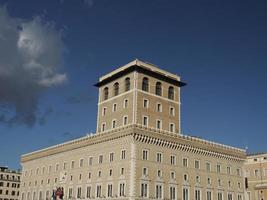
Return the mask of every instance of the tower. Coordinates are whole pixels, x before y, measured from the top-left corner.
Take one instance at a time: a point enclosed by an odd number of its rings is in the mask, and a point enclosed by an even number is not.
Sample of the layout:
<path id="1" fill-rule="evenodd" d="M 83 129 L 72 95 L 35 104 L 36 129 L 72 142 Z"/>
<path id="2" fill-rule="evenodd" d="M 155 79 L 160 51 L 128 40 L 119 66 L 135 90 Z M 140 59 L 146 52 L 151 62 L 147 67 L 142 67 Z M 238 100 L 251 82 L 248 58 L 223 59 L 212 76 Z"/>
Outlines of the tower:
<path id="1" fill-rule="evenodd" d="M 129 63 L 101 77 L 96 85 L 99 89 L 98 113 L 97 122 L 97 133 L 103 132 L 120 127 L 135 124 L 153 128 L 178 134 L 181 133 L 180 116 L 180 88 L 186 84 L 181 82 L 179 76 L 165 71 L 152 64 L 145 62 L 136 59 Z"/>

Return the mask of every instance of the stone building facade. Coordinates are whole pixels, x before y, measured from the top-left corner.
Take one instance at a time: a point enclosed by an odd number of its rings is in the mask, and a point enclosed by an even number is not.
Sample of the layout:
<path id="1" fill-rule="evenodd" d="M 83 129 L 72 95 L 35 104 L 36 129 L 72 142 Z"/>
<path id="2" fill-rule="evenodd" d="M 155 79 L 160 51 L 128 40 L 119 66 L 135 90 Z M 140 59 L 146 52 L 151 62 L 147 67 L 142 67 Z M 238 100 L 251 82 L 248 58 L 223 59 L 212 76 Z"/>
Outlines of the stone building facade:
<path id="1" fill-rule="evenodd" d="M 17 200 L 19 199 L 20 181 L 20 177 L 21 175 L 19 171 L 11 170 L 6 167 L 0 167 L 0 200 Z"/>
<path id="2" fill-rule="evenodd" d="M 245 184 L 247 199 L 250 200 L 267 200 L 267 153 L 260 153 L 258 154 L 252 154 L 247 156 L 247 159 L 244 166 L 245 172 L 245 180 L 246 178 Z"/>
<path id="3" fill-rule="evenodd" d="M 58 187 L 64 187 L 64 199 L 160 199 L 183 200 L 244 200 L 244 181 L 243 168 L 246 157 L 245 150 L 232 147 L 181 134 L 180 117 L 180 89 L 186 84 L 180 81 L 180 77 L 160 69 L 153 65 L 139 60 L 135 60 L 100 78 L 96 85 L 99 89 L 99 96 L 97 120 L 97 130 L 95 134 L 89 134 L 82 138 L 23 155 L 21 161 L 23 171 L 22 178 L 21 200 L 47 200 L 51 198 L 52 191 Z"/>

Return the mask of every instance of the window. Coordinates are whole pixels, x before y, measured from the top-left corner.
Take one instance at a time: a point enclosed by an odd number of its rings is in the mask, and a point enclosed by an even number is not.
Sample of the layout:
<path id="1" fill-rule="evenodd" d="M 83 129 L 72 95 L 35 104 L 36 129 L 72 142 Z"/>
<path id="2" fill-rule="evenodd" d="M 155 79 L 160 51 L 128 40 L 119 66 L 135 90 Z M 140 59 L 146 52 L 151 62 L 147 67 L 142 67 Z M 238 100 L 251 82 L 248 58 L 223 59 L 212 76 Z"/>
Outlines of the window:
<path id="1" fill-rule="evenodd" d="M 156 161 L 159 163 L 163 162 L 162 161 L 162 153 L 157 153 L 156 156 Z"/>
<path id="2" fill-rule="evenodd" d="M 125 99 L 124 102 L 124 108 L 127 108 L 128 106 L 128 99 Z"/>
<path id="3" fill-rule="evenodd" d="M 184 167 L 188 167 L 188 159 L 187 158 L 183 158 L 182 163 L 183 168 Z"/>
<path id="4" fill-rule="evenodd" d="M 141 186 L 141 197 L 148 197 L 148 184 L 146 183 L 142 183 Z"/>
<path id="5" fill-rule="evenodd" d="M 207 179 L 207 184 L 210 185 L 211 185 L 211 178 L 209 176 Z"/>
<path id="6" fill-rule="evenodd" d="M 201 193 L 200 189 L 195 189 L 195 200 L 200 200 L 201 198 Z"/>
<path id="7" fill-rule="evenodd" d="M 170 100 L 174 100 L 174 87 L 170 86 L 168 90 L 168 97 Z"/>
<path id="8" fill-rule="evenodd" d="M 91 190 L 92 190 L 91 186 L 87 186 L 86 191 L 86 196 L 87 198 L 91 198 Z"/>
<path id="9" fill-rule="evenodd" d="M 106 114 L 107 108 L 105 107 L 103 107 L 102 112 L 102 116 L 105 116 Z"/>
<path id="10" fill-rule="evenodd" d="M 112 123 L 112 128 L 116 128 L 116 120 L 113 120 Z"/>
<path id="11" fill-rule="evenodd" d="M 170 179 L 175 179 L 176 175 L 175 177 L 175 172 L 172 171 L 170 174 Z"/>
<path id="12" fill-rule="evenodd" d="M 107 100 L 109 95 L 109 91 L 108 87 L 105 87 L 104 90 L 104 100 Z"/>
<path id="13" fill-rule="evenodd" d="M 68 194 L 69 198 L 72 198 L 73 193 L 73 189 L 71 188 L 69 188 L 69 190 Z"/>
<path id="14" fill-rule="evenodd" d="M 217 195 L 217 200 L 223 200 L 223 196 L 222 192 L 218 192 Z"/>
<path id="15" fill-rule="evenodd" d="M 112 197 L 112 193 L 113 189 L 112 184 L 108 184 L 108 192 L 107 196 L 110 197 Z"/>
<path id="16" fill-rule="evenodd" d="M 114 89 L 114 96 L 117 96 L 119 93 L 119 84 L 120 83 L 116 82 L 113 87 Z"/>
<path id="17" fill-rule="evenodd" d="M 218 186 L 219 186 L 223 185 L 221 183 L 221 179 L 218 179 Z"/>
<path id="18" fill-rule="evenodd" d="M 83 167 L 84 159 L 80 159 L 80 167 Z"/>
<path id="19" fill-rule="evenodd" d="M 260 173 L 259 169 L 255 169 L 254 171 L 254 175 L 257 177 L 261 176 L 260 175 Z"/>
<path id="20" fill-rule="evenodd" d="M 142 157 L 143 160 L 148 160 L 148 150 L 143 150 Z"/>
<path id="21" fill-rule="evenodd" d="M 216 167 L 217 169 L 217 173 L 221 173 L 221 165 L 219 164 L 218 163 Z"/>
<path id="22" fill-rule="evenodd" d="M 170 193 L 169 197 L 170 195 L 170 200 L 175 200 L 176 198 L 176 188 L 172 186 L 170 188 Z"/>
<path id="23" fill-rule="evenodd" d="M 200 169 L 200 161 L 199 160 L 195 160 L 195 169 Z"/>
<path id="24" fill-rule="evenodd" d="M 210 162 L 206 162 L 206 171 L 209 172 L 211 171 L 211 163 Z"/>
<path id="25" fill-rule="evenodd" d="M 97 185 L 96 197 L 99 198 L 101 197 L 101 185 Z"/>
<path id="26" fill-rule="evenodd" d="M 99 164 L 102 164 L 103 162 L 103 155 L 99 155 Z"/>
<path id="27" fill-rule="evenodd" d="M 149 106 L 149 101 L 146 99 L 144 99 L 143 102 L 143 106 L 144 108 L 148 108 Z"/>
<path id="28" fill-rule="evenodd" d="M 240 168 L 237 168 L 237 176 L 241 176 L 241 172 Z"/>
<path id="29" fill-rule="evenodd" d="M 148 117 L 147 116 L 143 116 L 143 126 L 148 126 Z"/>
<path id="30" fill-rule="evenodd" d="M 74 169 L 75 163 L 74 161 L 71 161 L 71 169 Z"/>
<path id="31" fill-rule="evenodd" d="M 124 175 L 124 168 L 121 168 L 120 173 L 122 175 Z"/>
<path id="32" fill-rule="evenodd" d="M 117 104 L 115 103 L 114 102 L 112 111 L 115 112 L 117 111 Z"/>
<path id="33" fill-rule="evenodd" d="M 101 130 L 103 133 L 106 129 L 106 123 L 102 123 Z"/>
<path id="34" fill-rule="evenodd" d="M 125 183 L 120 183 L 119 186 L 119 195 L 120 197 L 125 196 Z"/>
<path id="35" fill-rule="evenodd" d="M 158 185 L 157 183 L 156 188 L 156 199 L 162 199 L 162 194 L 163 188 L 162 190 L 162 185 Z"/>
<path id="36" fill-rule="evenodd" d="M 242 195 L 240 194 L 237 195 L 237 200 L 242 200 Z"/>
<path id="37" fill-rule="evenodd" d="M 156 85 L 156 89 L 155 94 L 159 96 L 162 96 L 162 86 L 160 82 L 157 82 Z"/>
<path id="38" fill-rule="evenodd" d="M 109 161 L 112 162 L 113 162 L 114 158 L 114 153 L 113 152 L 109 154 Z"/>
<path id="39" fill-rule="evenodd" d="M 128 116 L 124 116 L 123 119 L 123 125 L 127 125 L 128 123 Z"/>
<path id="40" fill-rule="evenodd" d="M 200 183 L 200 176 L 197 175 L 196 178 L 196 183 Z"/>
<path id="41" fill-rule="evenodd" d="M 121 153 L 121 158 L 122 160 L 126 159 L 126 150 L 122 150 Z"/>
<path id="42" fill-rule="evenodd" d="M 147 77 L 144 77 L 142 83 L 142 90 L 148 92 L 149 90 L 149 81 Z"/>
<path id="43" fill-rule="evenodd" d="M 91 179 L 92 177 L 92 173 L 90 171 L 88 174 L 88 179 Z"/>
<path id="44" fill-rule="evenodd" d="M 83 188 L 79 187 L 77 189 L 77 198 L 81 199 L 79 198 L 81 198 L 82 189 Z"/>
<path id="45" fill-rule="evenodd" d="M 187 188 L 183 188 L 183 200 L 189 200 L 189 189 Z"/>
<path id="46" fill-rule="evenodd" d="M 171 165 L 175 165 L 176 163 L 176 156 L 172 155 L 170 157 L 170 161 Z"/>
<path id="47" fill-rule="evenodd" d="M 211 191 L 207 191 L 207 195 L 206 193 L 207 197 L 206 195 L 207 199 L 208 200 L 212 200 L 212 195 Z"/>
<path id="48" fill-rule="evenodd" d="M 161 120 L 157 120 L 156 123 L 156 128 L 160 130 L 162 129 L 162 121 Z"/>
<path id="49" fill-rule="evenodd" d="M 98 177 L 101 178 L 102 172 L 100 171 L 98 171 Z"/>
<path id="50" fill-rule="evenodd" d="M 228 193 L 227 196 L 227 200 L 233 200 L 233 196 L 232 193 Z"/>
<path id="51" fill-rule="evenodd" d="M 186 174 L 183 175 L 183 180 L 186 181 L 188 181 L 188 175 Z"/>
<path id="52" fill-rule="evenodd" d="M 169 110 L 169 115 L 171 116 L 175 116 L 175 108 L 174 107 L 170 107 Z"/>
<path id="53" fill-rule="evenodd" d="M 175 124 L 174 123 L 170 123 L 169 126 L 169 131 L 173 133 L 175 132 Z"/>
<path id="54" fill-rule="evenodd" d="M 63 164 L 63 170 L 66 170 L 67 163 L 65 161 Z"/>
<path id="55" fill-rule="evenodd" d="M 129 91 L 130 89 L 130 79 L 128 76 L 125 80 L 125 91 Z"/>
<path id="56" fill-rule="evenodd" d="M 91 166 L 92 166 L 93 162 L 93 157 L 89 157 L 88 161 L 88 165 Z"/>
<path id="57" fill-rule="evenodd" d="M 148 170 L 145 166 L 143 169 L 143 176 L 147 176 L 148 174 Z"/>
<path id="58" fill-rule="evenodd" d="M 162 104 L 161 103 L 157 103 L 157 112 L 162 112 Z"/>
<path id="59" fill-rule="evenodd" d="M 227 174 L 230 175 L 231 173 L 231 167 L 229 166 L 227 166 Z"/>

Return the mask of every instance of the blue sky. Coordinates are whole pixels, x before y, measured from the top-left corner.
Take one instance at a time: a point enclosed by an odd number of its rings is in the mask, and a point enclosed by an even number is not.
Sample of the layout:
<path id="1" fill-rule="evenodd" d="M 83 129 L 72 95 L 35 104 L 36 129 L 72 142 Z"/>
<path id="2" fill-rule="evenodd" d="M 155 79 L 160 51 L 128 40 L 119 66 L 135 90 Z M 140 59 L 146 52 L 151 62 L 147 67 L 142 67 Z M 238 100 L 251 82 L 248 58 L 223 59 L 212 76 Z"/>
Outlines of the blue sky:
<path id="1" fill-rule="evenodd" d="M 85 135 L 89 132 L 94 132 L 96 127 L 97 89 L 93 85 L 100 76 L 137 58 L 156 64 L 166 70 L 180 75 L 188 85 L 182 88 L 182 133 L 242 148 L 248 147 L 248 152 L 260 152 L 267 151 L 265 143 L 267 139 L 267 30 L 267 1 L 245 1 L 193 0 L 185 1 L 163 0 L 130 1 L 120 0 L 54 0 L 40 1 L 28 0 L 24 1 L 0 0 L 0 60 L 0 118 L 0 165 L 7 165 L 15 169 L 20 167 L 20 155 L 29 152 Z"/>

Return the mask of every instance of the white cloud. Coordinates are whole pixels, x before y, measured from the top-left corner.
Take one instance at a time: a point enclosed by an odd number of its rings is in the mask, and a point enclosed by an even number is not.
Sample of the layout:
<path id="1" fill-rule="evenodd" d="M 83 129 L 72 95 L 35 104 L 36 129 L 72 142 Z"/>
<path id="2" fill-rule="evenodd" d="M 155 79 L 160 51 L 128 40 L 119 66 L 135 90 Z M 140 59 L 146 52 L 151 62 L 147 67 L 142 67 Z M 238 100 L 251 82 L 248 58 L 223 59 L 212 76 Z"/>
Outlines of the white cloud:
<path id="1" fill-rule="evenodd" d="M 54 86 L 64 83 L 67 79 L 67 74 L 60 72 L 61 70 L 64 48 L 61 33 L 55 28 L 54 23 L 46 21 L 38 16 L 31 20 L 12 18 L 5 7 L 0 7 L 0 89 L 0 105 L 7 105 L 16 111 L 15 116 L 4 116 L 0 114 L 0 121 L 14 124 L 15 123 L 24 123 L 32 126 L 36 120 L 36 112 L 38 108 L 38 95 L 48 88 Z"/>

